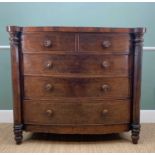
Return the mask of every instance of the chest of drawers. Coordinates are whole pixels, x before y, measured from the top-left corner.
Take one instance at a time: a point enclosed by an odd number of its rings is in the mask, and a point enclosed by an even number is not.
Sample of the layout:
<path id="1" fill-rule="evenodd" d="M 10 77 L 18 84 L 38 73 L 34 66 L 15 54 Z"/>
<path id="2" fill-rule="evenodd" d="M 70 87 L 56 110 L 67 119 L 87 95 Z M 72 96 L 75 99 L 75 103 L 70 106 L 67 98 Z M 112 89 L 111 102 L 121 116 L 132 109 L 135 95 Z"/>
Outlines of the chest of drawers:
<path id="1" fill-rule="evenodd" d="M 19 144 L 22 142 L 22 131 L 53 133 L 64 134 L 97 134 L 118 133 L 132 130 L 132 140 L 135 145 L 138 142 L 140 129 L 140 94 L 141 72 L 141 63 L 143 36 L 145 29 L 141 28 L 123 28 L 79 27 L 24 27 L 8 26 L 7 29 L 10 35 L 12 66 L 13 95 L 14 97 L 14 131 L 16 143 Z"/>

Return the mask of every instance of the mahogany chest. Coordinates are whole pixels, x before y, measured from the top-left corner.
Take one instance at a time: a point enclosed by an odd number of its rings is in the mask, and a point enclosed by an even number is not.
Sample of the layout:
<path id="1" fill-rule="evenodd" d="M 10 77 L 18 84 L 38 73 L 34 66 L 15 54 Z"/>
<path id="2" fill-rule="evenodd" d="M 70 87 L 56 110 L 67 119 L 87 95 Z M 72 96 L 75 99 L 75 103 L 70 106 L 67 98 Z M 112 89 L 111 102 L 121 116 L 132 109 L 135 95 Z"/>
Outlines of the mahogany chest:
<path id="1" fill-rule="evenodd" d="M 8 26 L 7 29 L 10 35 L 12 66 L 13 95 L 14 97 L 14 131 L 16 143 L 19 144 L 22 142 L 22 131 L 53 133 L 64 134 L 97 134 L 118 133 L 132 130 L 132 140 L 135 145 L 138 142 L 140 129 L 140 96 L 141 74 L 141 66 L 142 48 L 144 28 L 113 28 L 91 27 L 24 27 Z"/>

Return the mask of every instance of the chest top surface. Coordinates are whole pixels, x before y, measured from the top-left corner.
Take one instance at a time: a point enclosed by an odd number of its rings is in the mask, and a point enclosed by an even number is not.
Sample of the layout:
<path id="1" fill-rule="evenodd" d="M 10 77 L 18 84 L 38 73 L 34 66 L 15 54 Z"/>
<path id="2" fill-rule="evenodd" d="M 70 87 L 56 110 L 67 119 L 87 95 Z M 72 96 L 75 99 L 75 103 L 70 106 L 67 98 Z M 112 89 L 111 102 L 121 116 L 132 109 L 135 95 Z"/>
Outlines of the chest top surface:
<path id="1" fill-rule="evenodd" d="M 30 32 L 34 32 L 45 31 L 43 32 L 49 31 L 66 32 L 104 32 L 109 33 L 107 32 L 114 33 L 144 33 L 146 30 L 146 28 L 139 27 L 135 28 L 121 28 L 105 27 L 64 27 L 66 26 L 61 27 L 55 26 L 33 27 L 27 27 L 11 26 L 7 26 L 7 31 L 15 31 Z"/>

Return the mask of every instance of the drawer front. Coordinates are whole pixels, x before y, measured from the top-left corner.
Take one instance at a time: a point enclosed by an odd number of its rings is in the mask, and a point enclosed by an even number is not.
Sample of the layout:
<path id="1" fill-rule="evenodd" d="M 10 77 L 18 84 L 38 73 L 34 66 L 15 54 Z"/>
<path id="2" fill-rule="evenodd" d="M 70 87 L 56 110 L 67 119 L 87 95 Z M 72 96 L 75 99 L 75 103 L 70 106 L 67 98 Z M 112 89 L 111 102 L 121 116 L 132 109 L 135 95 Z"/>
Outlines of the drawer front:
<path id="1" fill-rule="evenodd" d="M 81 124 L 120 124 L 129 123 L 130 121 L 130 105 L 131 105 L 129 100 L 105 101 L 94 101 L 90 100 L 84 101 L 78 101 L 75 98 L 74 102 L 66 101 L 67 100 L 59 101 L 24 101 L 23 107 L 24 115 L 24 123 L 27 124 L 41 124 L 39 125 L 46 124 L 76 124 L 76 125 Z"/>
<path id="2" fill-rule="evenodd" d="M 107 76 L 108 75 L 112 75 L 117 76 L 122 75 L 126 76 L 129 75 L 130 69 L 130 57 L 126 55 L 115 56 L 109 55 L 111 56 L 105 55 L 99 55 L 101 56 L 95 55 L 88 55 L 84 54 L 78 55 L 55 55 L 45 54 L 47 55 L 40 54 L 34 55 L 36 54 L 24 54 L 23 60 L 24 66 L 24 74 L 47 74 L 45 75 L 64 73 L 79 73 L 97 75 L 103 75 Z"/>
<path id="3" fill-rule="evenodd" d="M 62 33 L 50 32 L 48 33 L 42 33 L 26 34 L 22 36 L 22 46 L 23 52 L 35 52 L 52 51 L 74 51 L 75 49 L 75 35 L 72 33 Z"/>
<path id="4" fill-rule="evenodd" d="M 24 81 L 25 89 L 24 93 L 26 99 L 36 98 L 45 99 L 51 99 L 55 97 L 94 97 L 113 98 L 125 98 L 130 97 L 130 79 L 128 78 L 77 78 L 49 77 L 39 77 L 25 76 Z"/>
<path id="5" fill-rule="evenodd" d="M 88 52 L 92 51 L 99 52 L 129 52 L 130 48 L 130 41 L 129 43 L 130 38 L 129 35 L 125 34 L 127 35 L 122 34 L 124 35 L 107 34 L 96 34 L 90 33 L 92 34 L 80 34 L 79 41 L 79 50 L 82 52 Z"/>

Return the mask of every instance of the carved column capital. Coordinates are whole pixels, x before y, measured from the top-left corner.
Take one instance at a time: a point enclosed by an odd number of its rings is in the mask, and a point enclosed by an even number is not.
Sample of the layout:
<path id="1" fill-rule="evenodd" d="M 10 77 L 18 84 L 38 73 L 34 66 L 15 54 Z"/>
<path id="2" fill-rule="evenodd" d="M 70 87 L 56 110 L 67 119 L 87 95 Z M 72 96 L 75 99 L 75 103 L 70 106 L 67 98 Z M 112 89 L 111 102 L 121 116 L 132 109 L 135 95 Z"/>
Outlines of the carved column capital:
<path id="1" fill-rule="evenodd" d="M 10 39 L 10 45 L 13 46 L 18 46 L 20 42 L 20 32 L 15 32 L 17 31 L 13 32 L 10 32 L 10 36 L 9 41 Z"/>
<path id="2" fill-rule="evenodd" d="M 144 41 L 143 37 L 143 33 L 134 33 L 134 37 L 133 42 L 134 42 L 136 46 L 142 46 Z"/>

